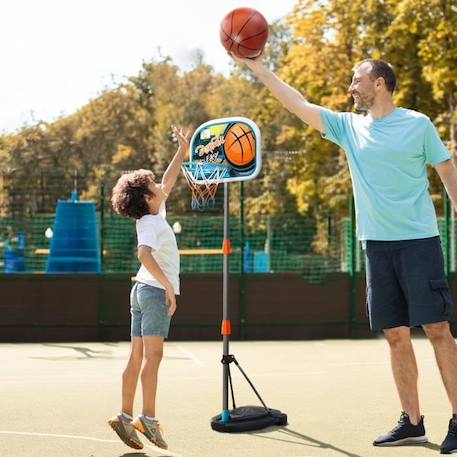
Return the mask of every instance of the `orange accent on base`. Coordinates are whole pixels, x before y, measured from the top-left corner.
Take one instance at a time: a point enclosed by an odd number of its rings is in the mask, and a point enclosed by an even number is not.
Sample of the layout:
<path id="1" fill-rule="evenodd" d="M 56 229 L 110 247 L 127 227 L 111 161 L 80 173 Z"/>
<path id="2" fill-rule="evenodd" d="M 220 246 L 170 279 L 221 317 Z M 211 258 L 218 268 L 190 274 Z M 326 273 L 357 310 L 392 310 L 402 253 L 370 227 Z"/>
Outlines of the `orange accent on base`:
<path id="1" fill-rule="evenodd" d="M 231 335 L 231 324 L 230 320 L 224 320 L 222 321 L 221 334 L 225 336 Z"/>
<path id="2" fill-rule="evenodd" d="M 222 247 L 223 254 L 225 254 L 230 255 L 232 252 L 231 241 L 229 240 L 224 240 L 223 245 L 223 249 Z"/>

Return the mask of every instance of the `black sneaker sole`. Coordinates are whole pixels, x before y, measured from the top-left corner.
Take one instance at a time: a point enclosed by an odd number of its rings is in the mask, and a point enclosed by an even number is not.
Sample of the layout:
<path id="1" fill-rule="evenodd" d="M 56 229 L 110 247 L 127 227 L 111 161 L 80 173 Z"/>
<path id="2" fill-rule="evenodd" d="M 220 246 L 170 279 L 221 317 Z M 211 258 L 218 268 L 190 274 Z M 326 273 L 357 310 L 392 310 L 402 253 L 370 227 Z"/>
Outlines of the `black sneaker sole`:
<path id="1" fill-rule="evenodd" d="M 374 446 L 381 447 L 396 446 L 400 446 L 410 444 L 420 444 L 428 442 L 428 439 L 426 435 L 421 435 L 423 436 L 414 437 L 410 437 L 391 442 L 375 443 L 373 443 Z"/>

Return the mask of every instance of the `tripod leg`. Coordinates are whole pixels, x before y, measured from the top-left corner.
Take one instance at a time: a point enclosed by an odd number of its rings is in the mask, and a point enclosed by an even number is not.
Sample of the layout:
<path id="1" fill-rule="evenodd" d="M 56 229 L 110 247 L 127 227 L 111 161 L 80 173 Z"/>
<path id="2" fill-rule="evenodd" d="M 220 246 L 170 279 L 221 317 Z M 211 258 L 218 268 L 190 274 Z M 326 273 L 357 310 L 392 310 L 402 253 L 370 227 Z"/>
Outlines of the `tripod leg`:
<path id="1" fill-rule="evenodd" d="M 229 365 L 227 366 L 228 372 L 228 377 L 229 383 L 232 399 L 232 403 L 234 410 L 236 407 L 234 393 L 233 387 L 233 383 L 231 375 L 230 367 Z"/>
<path id="2" fill-rule="evenodd" d="M 251 387 L 258 398 L 262 404 L 266 411 L 268 411 L 268 408 L 258 392 L 253 384 L 250 380 L 247 375 L 241 367 L 235 358 L 234 356 L 233 359 L 233 360 L 236 365 Z"/>

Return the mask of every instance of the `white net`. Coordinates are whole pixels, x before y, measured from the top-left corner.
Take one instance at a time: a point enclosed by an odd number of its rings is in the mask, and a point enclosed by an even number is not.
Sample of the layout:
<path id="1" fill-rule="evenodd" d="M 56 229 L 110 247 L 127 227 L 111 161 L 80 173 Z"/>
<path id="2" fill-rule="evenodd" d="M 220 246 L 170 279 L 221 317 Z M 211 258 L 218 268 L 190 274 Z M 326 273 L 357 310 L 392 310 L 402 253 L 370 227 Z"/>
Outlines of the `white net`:
<path id="1" fill-rule="evenodd" d="M 202 211 L 207 208 L 214 206 L 216 193 L 219 185 L 228 172 L 227 166 L 210 162 L 184 162 L 182 168 L 182 170 L 191 189 L 192 193 L 192 209 Z"/>

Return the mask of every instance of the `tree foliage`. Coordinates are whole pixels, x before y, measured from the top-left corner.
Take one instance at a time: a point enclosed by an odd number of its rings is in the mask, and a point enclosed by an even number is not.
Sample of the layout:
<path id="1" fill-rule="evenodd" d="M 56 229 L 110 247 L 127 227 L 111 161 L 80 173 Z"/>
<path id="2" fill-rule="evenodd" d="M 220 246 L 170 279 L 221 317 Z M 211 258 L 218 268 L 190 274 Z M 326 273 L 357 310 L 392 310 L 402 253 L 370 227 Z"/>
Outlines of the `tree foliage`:
<path id="1" fill-rule="evenodd" d="M 52 122 L 41 122 L 0 138 L 0 175 L 8 176 L 8 182 L 0 192 L 0 202 L 4 214 L 17 188 L 28 188 L 31 192 L 26 204 L 31 211 L 50 210 L 33 195 L 33 189 L 45 188 L 47 176 L 60 169 L 70 185 L 75 170 L 87 177 L 83 196 L 95 199 L 101 181 L 106 182 L 108 190 L 122 171 L 143 167 L 152 169 L 159 177 L 177 147 L 170 133 L 171 124 L 187 126 L 193 129 L 208 119 L 236 115 L 250 117 L 258 123 L 263 134 L 263 165 L 262 178 L 247 185 L 247 212 L 251 215 L 276 215 L 285 212 L 304 215 L 320 225 L 329 212 L 345 215 L 351 190 L 350 177 L 343 152 L 285 110 L 245 68 L 234 68 L 230 76 L 224 76 L 205 63 L 201 52 L 193 69 L 184 73 L 167 57 L 144 63 L 140 71 L 125 82 L 101 93 L 76 112 Z M 288 17 L 271 25 L 270 38 L 265 57 L 265 63 L 312 102 L 337 111 L 352 111 L 352 101 L 347 92 L 354 64 L 367 57 L 383 58 L 391 62 L 396 70 L 399 82 L 394 99 L 399 106 L 418 110 L 430 116 L 452 151 L 457 154 L 457 0 L 299 0 Z M 189 210 L 189 193 L 183 178 L 173 195 L 173 211 L 180 212 Z M 431 173 L 432 192 L 437 196 L 443 192 L 435 174 Z"/>

